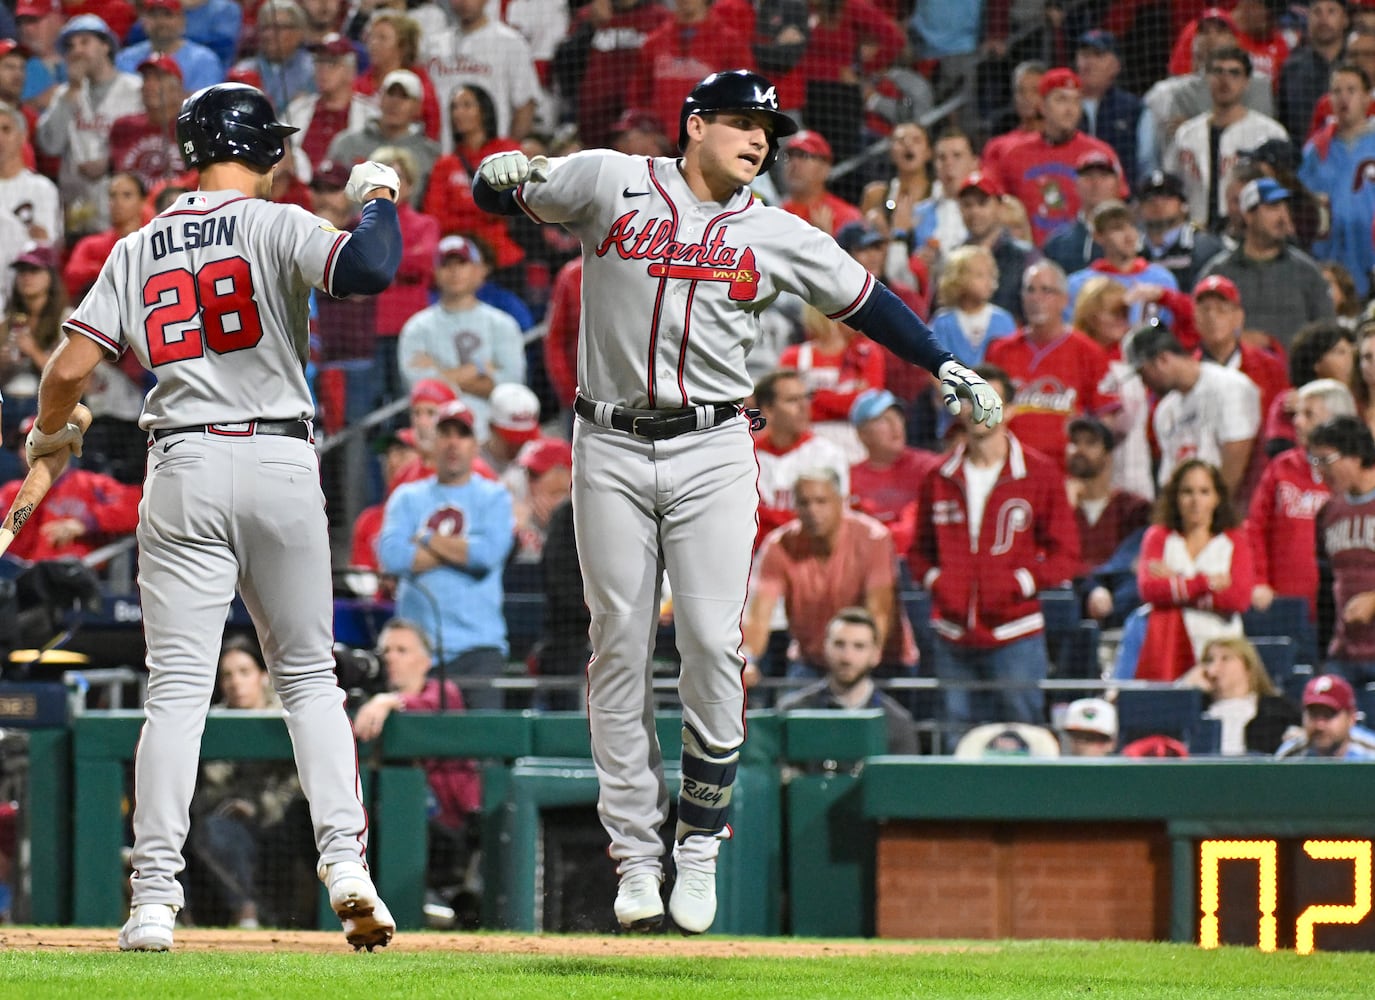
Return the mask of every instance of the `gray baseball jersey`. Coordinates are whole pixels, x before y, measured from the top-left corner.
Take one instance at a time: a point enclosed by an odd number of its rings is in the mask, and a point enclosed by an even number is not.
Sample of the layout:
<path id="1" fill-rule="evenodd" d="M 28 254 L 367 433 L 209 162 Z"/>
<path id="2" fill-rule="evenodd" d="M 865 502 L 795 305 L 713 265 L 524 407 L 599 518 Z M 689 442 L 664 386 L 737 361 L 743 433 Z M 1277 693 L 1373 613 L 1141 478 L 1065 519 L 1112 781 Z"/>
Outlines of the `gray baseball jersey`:
<path id="1" fill-rule="evenodd" d="M 578 341 L 579 390 L 594 400 L 639 408 L 670 408 L 743 399 L 754 391 L 744 360 L 759 334 L 759 316 L 783 290 L 795 293 L 832 318 L 842 321 L 859 309 L 873 288 L 873 277 L 826 234 L 787 212 L 761 204 L 743 187 L 725 204 L 699 202 L 682 178 L 675 159 L 635 157 L 602 150 L 580 152 L 560 161 L 547 181 L 518 188 L 517 201 L 537 221 L 562 223 L 582 239 L 585 257 L 581 330 L 597 332 Z"/>
<path id="2" fill-rule="evenodd" d="M 181 870 L 204 718 L 216 680 L 215 654 L 235 590 L 240 592 L 257 628 L 274 686 L 281 697 L 323 864 L 363 860 L 367 838 L 351 727 L 334 673 L 329 543 L 318 465 L 308 421 L 314 412 L 305 377 L 309 288 L 330 289 L 340 250 L 351 237 L 303 210 L 224 191 L 183 194 L 169 209 L 115 246 L 91 291 L 65 325 L 69 333 L 87 336 L 114 354 L 130 350 L 159 377 L 139 420 L 151 435 L 138 530 L 140 595 L 144 617 L 149 677 L 145 723 L 136 757 L 132 902 L 182 905 Z M 261 421 L 278 422 L 271 433 L 258 431 Z"/>
<path id="3" fill-rule="evenodd" d="M 117 243 L 97 281 L 65 326 L 93 339 L 116 355 L 129 348 L 159 379 L 145 403 L 140 425 L 146 429 L 202 424 L 311 418 L 315 410 L 303 372 L 308 348 L 308 292 L 313 287 L 329 291 L 334 263 L 349 235 L 303 209 L 223 191 L 186 193 L 146 226 Z"/>

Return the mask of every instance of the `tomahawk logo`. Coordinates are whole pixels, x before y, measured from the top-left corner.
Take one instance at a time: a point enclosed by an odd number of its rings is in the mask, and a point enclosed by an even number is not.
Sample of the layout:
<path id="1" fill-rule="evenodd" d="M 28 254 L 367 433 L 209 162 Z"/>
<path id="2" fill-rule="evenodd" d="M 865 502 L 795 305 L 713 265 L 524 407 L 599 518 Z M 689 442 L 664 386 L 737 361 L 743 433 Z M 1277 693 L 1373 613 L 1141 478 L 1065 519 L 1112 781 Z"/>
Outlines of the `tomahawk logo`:
<path id="1" fill-rule="evenodd" d="M 757 86 L 755 89 L 755 103 L 761 105 L 777 110 L 778 105 L 776 92 L 776 88 L 771 85 L 765 90 L 760 90 Z"/>

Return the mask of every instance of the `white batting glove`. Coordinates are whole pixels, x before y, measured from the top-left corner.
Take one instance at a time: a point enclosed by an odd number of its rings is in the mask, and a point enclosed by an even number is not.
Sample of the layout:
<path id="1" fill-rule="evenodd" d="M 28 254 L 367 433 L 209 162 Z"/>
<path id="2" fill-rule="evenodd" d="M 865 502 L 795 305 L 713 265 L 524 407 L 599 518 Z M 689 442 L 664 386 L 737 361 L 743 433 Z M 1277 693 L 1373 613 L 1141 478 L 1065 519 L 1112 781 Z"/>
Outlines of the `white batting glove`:
<path id="1" fill-rule="evenodd" d="M 374 161 L 365 161 L 353 166 L 345 190 L 346 194 L 353 202 L 361 204 L 368 193 L 377 188 L 384 188 L 391 191 L 394 199 L 399 194 L 399 177 L 393 167 Z"/>
<path id="2" fill-rule="evenodd" d="M 548 158 L 541 155 L 529 159 L 519 150 L 491 154 L 480 163 L 478 172 L 488 186 L 497 191 L 509 190 L 527 181 L 541 182 L 547 179 L 549 170 Z"/>
<path id="3" fill-rule="evenodd" d="M 1002 421 L 1003 403 L 997 392 L 979 375 L 959 362 L 951 360 L 941 364 L 938 374 L 941 384 L 943 400 L 948 410 L 955 416 L 960 416 L 961 397 L 968 399 L 972 406 L 972 415 L 975 422 L 985 424 L 990 428 L 995 427 Z"/>
<path id="4" fill-rule="evenodd" d="M 60 430 L 51 434 L 41 431 L 35 422 L 27 437 L 25 444 L 26 457 L 30 465 L 35 464 L 38 459 L 46 455 L 54 453 L 65 447 L 70 447 L 72 454 L 78 457 L 82 454 L 83 433 L 75 423 L 68 423 Z"/>

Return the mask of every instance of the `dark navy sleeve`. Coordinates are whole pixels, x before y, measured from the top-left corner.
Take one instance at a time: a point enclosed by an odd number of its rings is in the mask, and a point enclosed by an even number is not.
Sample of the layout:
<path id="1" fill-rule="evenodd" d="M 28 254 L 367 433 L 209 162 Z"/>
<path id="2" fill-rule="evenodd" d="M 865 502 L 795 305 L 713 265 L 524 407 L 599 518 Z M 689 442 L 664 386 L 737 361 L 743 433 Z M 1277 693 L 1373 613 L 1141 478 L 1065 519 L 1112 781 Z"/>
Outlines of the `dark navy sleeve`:
<path id="1" fill-rule="evenodd" d="M 335 269 L 331 293 L 339 298 L 354 294 L 378 294 L 390 285 L 401 262 L 402 241 L 397 210 L 393 202 L 385 198 L 375 198 L 363 204 L 361 219 L 340 254 Z"/>
<path id="2" fill-rule="evenodd" d="M 474 201 L 480 209 L 490 214 L 516 216 L 524 214 L 516 200 L 514 188 L 499 192 L 491 188 L 479 174 L 473 179 L 472 188 Z"/>
<path id="3" fill-rule="evenodd" d="M 944 350 L 933 332 L 914 312 L 886 287 L 876 281 L 874 289 L 862 306 L 845 320 L 846 324 L 859 330 L 904 360 L 914 363 L 936 375 L 943 362 L 954 360 L 954 355 Z"/>

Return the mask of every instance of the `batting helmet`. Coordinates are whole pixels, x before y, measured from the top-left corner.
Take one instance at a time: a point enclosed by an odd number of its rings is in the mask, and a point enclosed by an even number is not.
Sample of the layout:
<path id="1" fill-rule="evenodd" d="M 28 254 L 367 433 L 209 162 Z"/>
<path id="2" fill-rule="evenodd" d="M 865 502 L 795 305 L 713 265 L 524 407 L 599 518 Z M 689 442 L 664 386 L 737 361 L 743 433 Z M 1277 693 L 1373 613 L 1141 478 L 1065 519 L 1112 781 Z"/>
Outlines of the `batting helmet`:
<path id="1" fill-rule="evenodd" d="M 789 116 L 779 111 L 776 89 L 765 77 L 744 69 L 712 73 L 696 85 L 685 99 L 680 113 L 679 148 L 685 148 L 687 141 L 687 121 L 692 114 L 702 115 L 715 111 L 745 110 L 763 112 L 771 122 L 769 133 L 769 152 L 761 167 L 761 173 L 769 169 L 776 156 L 779 138 L 794 134 L 799 128 Z"/>
<path id="2" fill-rule="evenodd" d="M 188 167 L 198 168 L 224 160 L 240 160 L 264 169 L 272 167 L 285 156 L 283 138 L 300 130 L 295 127 L 279 122 L 267 97 L 257 88 L 238 83 L 220 83 L 198 90 L 184 101 L 177 122 L 177 139 Z"/>

